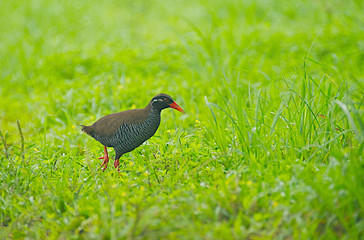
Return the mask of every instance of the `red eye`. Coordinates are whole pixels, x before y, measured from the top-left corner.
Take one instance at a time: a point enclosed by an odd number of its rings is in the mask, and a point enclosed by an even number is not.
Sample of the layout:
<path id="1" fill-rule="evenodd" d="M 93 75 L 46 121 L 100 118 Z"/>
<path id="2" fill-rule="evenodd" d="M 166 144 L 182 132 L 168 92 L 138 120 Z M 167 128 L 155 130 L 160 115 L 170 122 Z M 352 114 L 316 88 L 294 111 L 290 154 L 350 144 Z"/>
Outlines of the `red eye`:
<path id="1" fill-rule="evenodd" d="M 168 102 L 168 99 L 166 98 L 165 97 L 164 102 Z"/>

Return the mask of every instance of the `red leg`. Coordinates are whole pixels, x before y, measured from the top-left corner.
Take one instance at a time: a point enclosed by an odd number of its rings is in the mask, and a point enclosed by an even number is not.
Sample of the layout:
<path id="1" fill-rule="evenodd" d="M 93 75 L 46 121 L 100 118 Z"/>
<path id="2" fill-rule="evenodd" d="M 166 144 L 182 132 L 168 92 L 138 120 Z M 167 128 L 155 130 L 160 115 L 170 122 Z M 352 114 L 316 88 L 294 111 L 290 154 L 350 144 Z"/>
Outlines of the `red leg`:
<path id="1" fill-rule="evenodd" d="M 100 157 L 99 159 L 103 159 L 104 161 L 102 162 L 101 169 L 104 165 L 104 168 L 102 170 L 104 171 L 107 167 L 107 166 L 109 159 L 108 155 L 107 148 L 108 147 L 104 146 L 104 157 Z"/>
<path id="2" fill-rule="evenodd" d="M 120 164 L 119 159 L 116 159 L 114 162 L 114 166 L 118 171 L 119 169 L 118 168 Z"/>

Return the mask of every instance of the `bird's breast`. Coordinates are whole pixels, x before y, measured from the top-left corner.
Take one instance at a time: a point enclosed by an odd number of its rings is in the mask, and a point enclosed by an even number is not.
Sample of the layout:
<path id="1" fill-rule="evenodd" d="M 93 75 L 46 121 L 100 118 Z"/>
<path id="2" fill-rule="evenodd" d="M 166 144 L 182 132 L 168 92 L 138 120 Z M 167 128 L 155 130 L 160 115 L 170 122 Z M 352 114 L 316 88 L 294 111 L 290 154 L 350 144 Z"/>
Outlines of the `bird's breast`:
<path id="1" fill-rule="evenodd" d="M 150 116 L 144 121 L 138 124 L 129 124 L 123 123 L 117 130 L 113 140 L 114 144 L 114 147 L 117 147 L 124 152 L 128 152 L 134 149 L 139 146 L 144 142 L 154 135 L 158 128 L 160 124 L 160 116 Z"/>

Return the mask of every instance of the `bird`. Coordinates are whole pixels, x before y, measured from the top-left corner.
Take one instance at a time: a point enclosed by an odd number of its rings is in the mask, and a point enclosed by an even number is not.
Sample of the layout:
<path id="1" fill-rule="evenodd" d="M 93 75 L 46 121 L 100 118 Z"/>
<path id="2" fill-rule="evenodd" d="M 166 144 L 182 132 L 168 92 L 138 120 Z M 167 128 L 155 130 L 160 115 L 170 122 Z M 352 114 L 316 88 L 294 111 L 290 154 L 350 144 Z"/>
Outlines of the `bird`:
<path id="1" fill-rule="evenodd" d="M 115 155 L 114 168 L 119 169 L 120 162 L 119 159 L 124 154 L 132 151 L 154 135 L 159 127 L 161 119 L 161 110 L 168 108 L 172 108 L 184 113 L 184 111 L 168 94 L 160 93 L 153 97 L 149 103 L 145 108 L 128 110 L 104 116 L 90 126 L 80 125 L 82 128 L 81 130 L 99 142 L 104 146 L 104 156 L 98 159 L 103 159 L 100 169 L 101 167 L 104 172 L 109 161 L 109 157 L 107 147 L 114 147 Z"/>

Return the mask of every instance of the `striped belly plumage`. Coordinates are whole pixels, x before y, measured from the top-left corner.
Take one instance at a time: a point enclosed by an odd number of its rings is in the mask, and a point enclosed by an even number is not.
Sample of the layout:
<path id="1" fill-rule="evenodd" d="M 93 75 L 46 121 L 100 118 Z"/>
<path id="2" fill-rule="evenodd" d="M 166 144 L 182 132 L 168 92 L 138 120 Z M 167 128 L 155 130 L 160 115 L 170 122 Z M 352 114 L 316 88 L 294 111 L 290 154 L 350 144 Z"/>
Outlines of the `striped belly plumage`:
<path id="1" fill-rule="evenodd" d="M 104 145 L 108 147 L 114 147 L 116 154 L 116 158 L 118 158 L 125 153 L 129 152 L 133 150 L 154 135 L 158 128 L 160 123 L 160 114 L 152 115 L 144 121 L 138 124 L 128 124 L 124 123 L 120 126 L 112 137 L 101 137 L 95 136 L 95 139 L 102 143 Z"/>
<path id="2" fill-rule="evenodd" d="M 138 125 L 132 124 L 131 125 L 123 124 L 117 132 L 115 136 L 115 140 L 114 141 L 116 144 L 112 147 L 114 147 L 117 153 L 123 154 L 131 151 L 142 144 L 143 143 L 151 137 L 153 136 L 157 129 L 159 125 L 159 124 L 156 126 L 152 126 L 148 127 L 147 124 L 142 124 Z"/>

